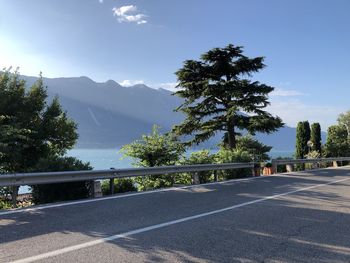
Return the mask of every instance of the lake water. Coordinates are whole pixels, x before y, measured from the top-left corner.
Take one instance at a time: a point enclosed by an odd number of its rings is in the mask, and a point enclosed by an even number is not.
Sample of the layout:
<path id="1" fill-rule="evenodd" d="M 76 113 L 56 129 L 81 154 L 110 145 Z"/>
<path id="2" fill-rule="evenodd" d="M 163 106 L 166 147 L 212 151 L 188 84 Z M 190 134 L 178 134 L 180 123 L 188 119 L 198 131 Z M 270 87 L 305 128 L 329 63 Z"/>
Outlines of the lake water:
<path id="1" fill-rule="evenodd" d="M 76 149 L 69 151 L 67 155 L 75 157 L 81 160 L 86 162 L 90 162 L 91 166 L 96 170 L 107 169 L 112 168 L 125 168 L 132 167 L 132 161 L 129 159 L 123 159 L 121 154 L 118 149 Z M 294 152 L 290 151 L 273 151 L 269 153 L 272 159 L 279 157 L 292 157 Z M 189 154 L 194 151 L 191 150 L 187 152 Z M 214 154 L 215 150 L 212 151 Z"/>
<path id="2" fill-rule="evenodd" d="M 132 167 L 132 160 L 125 158 L 123 159 L 121 154 L 117 148 L 115 149 L 75 149 L 71 150 L 66 154 L 69 156 L 75 157 L 85 162 L 90 162 L 90 165 L 96 170 L 103 170 L 112 168 L 125 168 Z M 272 157 L 270 158 L 285 157 L 292 157 L 294 152 L 290 151 L 272 151 L 268 154 Z M 25 193 L 29 191 L 29 188 L 25 186 L 21 186 L 19 192 L 20 193 Z M 187 152 L 189 155 L 193 150 Z M 212 151 L 214 154 L 215 150 Z"/>

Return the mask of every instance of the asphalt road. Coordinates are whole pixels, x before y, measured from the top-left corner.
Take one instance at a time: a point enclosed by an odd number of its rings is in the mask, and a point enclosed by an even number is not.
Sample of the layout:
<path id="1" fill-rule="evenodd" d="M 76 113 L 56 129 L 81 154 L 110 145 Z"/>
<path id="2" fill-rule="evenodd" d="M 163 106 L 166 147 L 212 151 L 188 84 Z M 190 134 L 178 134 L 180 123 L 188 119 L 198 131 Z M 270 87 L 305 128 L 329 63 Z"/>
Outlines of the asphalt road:
<path id="1" fill-rule="evenodd" d="M 114 196 L 110 198 L 71 203 L 65 203 L 6 213 L 0 213 L 0 262 L 164 262 L 350 262 L 350 167 L 344 167 L 283 175 L 269 176 L 252 179 L 205 185 L 139 194 Z"/>

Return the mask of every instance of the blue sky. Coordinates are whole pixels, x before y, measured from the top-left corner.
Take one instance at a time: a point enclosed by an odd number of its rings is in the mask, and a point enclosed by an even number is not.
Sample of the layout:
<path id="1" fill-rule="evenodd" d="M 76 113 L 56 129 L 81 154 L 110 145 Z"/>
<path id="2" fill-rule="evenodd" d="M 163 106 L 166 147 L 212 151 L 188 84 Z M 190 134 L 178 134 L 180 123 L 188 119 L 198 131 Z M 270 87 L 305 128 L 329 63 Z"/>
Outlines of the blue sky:
<path id="1" fill-rule="evenodd" d="M 350 57 L 350 36 L 349 32 L 350 20 L 350 1 L 346 0 L 263 0 L 218 0 L 214 1 L 194 0 L 65 0 L 33 0 L 29 1 L 11 0 L 0 0 L 0 67 L 20 67 L 20 73 L 28 75 L 37 75 L 41 70 L 45 77 L 87 76 L 96 81 L 101 82 L 111 79 L 123 84 L 144 83 L 152 87 L 172 87 L 176 81 L 174 73 L 186 59 L 196 59 L 204 52 L 214 47 L 223 47 L 230 43 L 243 46 L 247 56 L 265 56 L 266 69 L 253 77 L 263 82 L 273 86 L 277 89 L 271 97 L 270 111 L 281 116 L 289 126 L 296 126 L 297 121 L 307 119 L 311 122 L 320 121 L 323 130 L 335 122 L 338 114 L 349 109 L 350 87 L 350 68 L 348 64 Z"/>

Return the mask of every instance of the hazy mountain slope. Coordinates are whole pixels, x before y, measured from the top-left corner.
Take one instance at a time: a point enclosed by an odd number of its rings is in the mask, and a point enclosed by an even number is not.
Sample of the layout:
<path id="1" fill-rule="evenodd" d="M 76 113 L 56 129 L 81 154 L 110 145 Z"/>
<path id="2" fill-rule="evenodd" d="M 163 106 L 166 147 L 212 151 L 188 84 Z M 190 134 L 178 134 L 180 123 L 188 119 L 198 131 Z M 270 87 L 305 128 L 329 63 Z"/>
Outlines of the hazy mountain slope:
<path id="1" fill-rule="evenodd" d="M 174 123 L 181 121 L 181 114 L 173 112 L 173 109 L 180 105 L 180 101 L 177 97 L 171 96 L 169 91 L 152 89 L 144 85 L 138 85 L 131 87 L 123 87 L 117 83 L 111 80 L 104 83 L 97 83 L 86 77 L 80 77 L 76 78 L 55 78 L 53 79 L 45 78 L 44 81 L 48 88 L 50 94 L 57 94 L 64 97 L 72 99 L 76 101 L 101 108 L 112 113 L 116 113 L 131 117 L 131 118 L 145 122 L 158 123 L 166 127 L 170 126 Z M 34 82 L 35 78 L 28 78 L 28 83 Z"/>
<path id="2" fill-rule="evenodd" d="M 64 108 L 73 119 L 77 121 L 78 125 L 79 138 L 78 147 L 92 148 L 91 147 L 105 148 L 118 147 L 138 138 L 145 133 L 149 133 L 153 124 L 157 124 L 161 126 L 164 131 L 169 130 L 173 124 L 180 123 L 183 117 L 182 114 L 172 111 L 181 104 L 181 100 L 177 97 L 171 95 L 169 91 L 160 89 L 158 90 L 150 88 L 144 85 L 136 85 L 132 87 L 123 87 L 114 81 L 110 80 L 104 83 L 97 83 L 86 77 L 78 77 L 76 78 L 44 78 L 44 82 L 48 87 L 48 92 L 51 99 L 54 95 L 58 95 Z M 284 127 L 277 132 L 269 135 L 263 134 L 257 134 L 257 138 L 266 144 L 273 146 L 275 150 L 294 150 L 295 140 L 295 128 L 288 127 Z M 202 147 L 215 147 L 221 139 L 222 135 L 218 133 L 214 138 L 202 145 Z M 38 78 L 23 76 L 29 86 Z M 323 133 L 323 138 L 325 141 L 325 133 Z"/>

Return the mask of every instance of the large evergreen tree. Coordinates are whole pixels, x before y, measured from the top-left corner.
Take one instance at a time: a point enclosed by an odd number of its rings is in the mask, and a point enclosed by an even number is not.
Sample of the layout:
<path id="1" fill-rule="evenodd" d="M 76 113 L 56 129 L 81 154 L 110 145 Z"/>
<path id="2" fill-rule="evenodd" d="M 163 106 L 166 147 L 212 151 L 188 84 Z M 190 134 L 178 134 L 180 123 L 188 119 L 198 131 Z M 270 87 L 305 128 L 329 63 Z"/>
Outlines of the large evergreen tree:
<path id="1" fill-rule="evenodd" d="M 310 126 L 308 121 L 304 121 L 298 123 L 296 131 L 296 147 L 295 158 L 298 159 L 303 159 L 308 152 L 308 146 L 307 144 L 310 139 Z"/>
<path id="2" fill-rule="evenodd" d="M 241 130 L 246 130 L 252 134 L 256 132 L 271 133 L 283 126 L 281 119 L 273 116 L 263 109 L 269 104 L 268 97 L 269 93 L 273 91 L 273 87 L 246 78 L 266 67 L 263 63 L 263 57 L 249 58 L 243 55 L 242 47 L 233 45 L 229 45 L 224 48 L 215 48 L 203 54 L 200 61 L 190 60 L 185 61 L 183 67 L 176 72 L 179 83 L 177 87 L 179 90 L 174 94 L 184 99 L 184 103 L 176 110 L 184 112 L 186 117 L 183 123 L 174 127 L 174 132 L 179 135 L 192 135 L 195 137 L 187 144 L 199 143 L 208 139 L 219 131 L 224 131 L 226 135 L 228 148 L 233 149 L 236 145 L 236 136 Z"/>
<path id="3" fill-rule="evenodd" d="M 313 151 L 319 151 L 317 152 L 321 153 L 321 128 L 319 123 L 313 123 L 311 126 L 311 134 L 310 139 L 313 145 L 312 148 Z"/>

